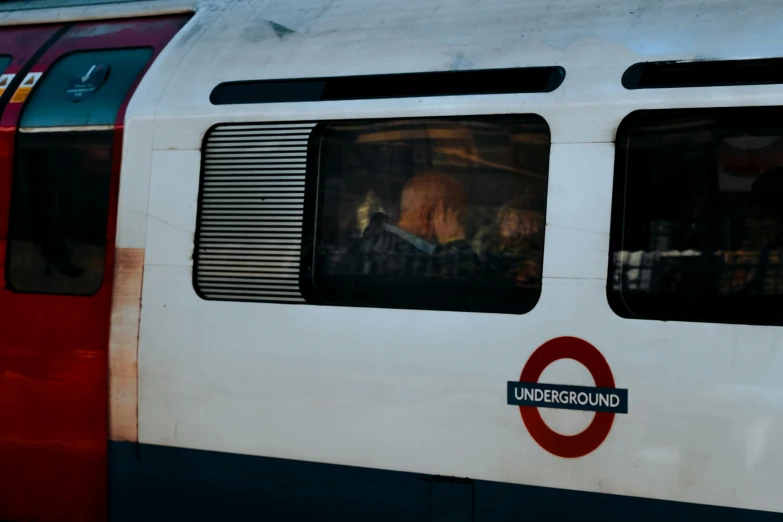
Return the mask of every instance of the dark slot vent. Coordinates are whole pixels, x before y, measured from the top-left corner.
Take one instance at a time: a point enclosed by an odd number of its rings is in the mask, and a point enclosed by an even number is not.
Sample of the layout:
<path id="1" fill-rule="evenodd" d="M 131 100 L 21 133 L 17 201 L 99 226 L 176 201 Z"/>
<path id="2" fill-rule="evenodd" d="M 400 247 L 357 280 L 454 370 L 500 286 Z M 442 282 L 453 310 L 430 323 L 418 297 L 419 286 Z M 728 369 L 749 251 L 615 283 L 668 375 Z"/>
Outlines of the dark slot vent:
<path id="1" fill-rule="evenodd" d="M 294 80 L 270 80 L 227 82 L 218 85 L 211 93 L 210 100 L 214 105 L 369 99 L 465 95 L 552 92 L 561 85 L 565 77 L 565 70 L 561 67 L 534 67 L 467 71 L 436 72 L 304 79 Z"/>
<path id="2" fill-rule="evenodd" d="M 622 84 L 627 89 L 644 89 L 698 87 L 779 84 L 783 83 L 783 58 L 770 58 L 771 59 L 685 62 L 657 62 L 637 63 L 628 68 L 622 77 Z"/>

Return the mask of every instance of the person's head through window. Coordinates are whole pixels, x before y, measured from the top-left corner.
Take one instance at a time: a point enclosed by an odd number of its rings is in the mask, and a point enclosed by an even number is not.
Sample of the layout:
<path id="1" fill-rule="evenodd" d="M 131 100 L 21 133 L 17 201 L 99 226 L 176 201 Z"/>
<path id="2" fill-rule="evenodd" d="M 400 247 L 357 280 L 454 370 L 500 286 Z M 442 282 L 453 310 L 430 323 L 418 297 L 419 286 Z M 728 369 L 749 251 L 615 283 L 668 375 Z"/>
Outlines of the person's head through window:
<path id="1" fill-rule="evenodd" d="M 361 236 L 337 262 L 336 271 L 344 273 L 358 273 L 376 276 L 398 276 L 449 279 L 460 278 L 469 281 L 480 268 L 479 258 L 465 239 L 465 232 L 459 218 L 464 206 L 464 192 L 459 182 L 440 171 L 428 170 L 416 174 L 406 182 L 401 191 L 399 219 L 395 220 L 381 212 L 374 214 Z"/>
<path id="2" fill-rule="evenodd" d="M 498 233 L 499 239 L 504 246 L 508 246 L 521 244 L 525 244 L 539 237 L 544 225 L 544 218 L 542 213 L 530 208 L 526 208 L 519 204 L 511 203 L 505 205 L 499 209 L 497 217 Z"/>
<path id="3" fill-rule="evenodd" d="M 398 225 L 401 229 L 420 237 L 428 241 L 436 241 L 442 245 L 457 240 L 465 240 L 465 232 L 460 220 L 460 214 L 464 205 L 464 192 L 459 182 L 450 176 L 435 170 L 428 170 L 419 173 L 409 179 L 402 189 L 400 205 L 400 216 Z"/>
<path id="4" fill-rule="evenodd" d="M 543 231 L 545 224 L 544 214 L 534 199 L 526 194 L 514 198 L 499 208 L 496 214 L 493 231 L 488 238 L 484 254 L 490 264 L 504 277 L 510 277 L 520 283 L 532 283 L 538 281 L 541 275 L 541 264 Z"/>
<path id="5" fill-rule="evenodd" d="M 514 198 L 507 202 L 498 209 L 495 219 L 494 227 L 495 227 L 493 242 L 496 249 L 503 250 L 520 248 L 527 249 L 533 247 L 542 236 L 544 225 L 544 214 L 533 197 L 525 194 Z"/>

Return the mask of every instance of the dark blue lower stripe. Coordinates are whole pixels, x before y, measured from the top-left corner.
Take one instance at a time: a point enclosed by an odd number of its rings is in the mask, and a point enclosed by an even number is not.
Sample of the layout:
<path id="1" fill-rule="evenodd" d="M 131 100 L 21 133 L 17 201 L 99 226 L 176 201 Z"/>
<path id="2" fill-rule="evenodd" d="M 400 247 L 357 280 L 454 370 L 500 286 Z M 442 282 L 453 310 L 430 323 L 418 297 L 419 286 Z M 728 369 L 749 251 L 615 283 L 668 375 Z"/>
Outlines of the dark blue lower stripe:
<path id="1" fill-rule="evenodd" d="M 427 475 L 150 445 L 110 442 L 110 512 L 112 521 L 142 521 L 147 522 L 180 520 L 195 521 L 331 521 L 478 522 L 599 520 L 603 522 L 636 521 L 783 522 L 783 514 L 611 495 L 465 479 L 452 479 Z"/>

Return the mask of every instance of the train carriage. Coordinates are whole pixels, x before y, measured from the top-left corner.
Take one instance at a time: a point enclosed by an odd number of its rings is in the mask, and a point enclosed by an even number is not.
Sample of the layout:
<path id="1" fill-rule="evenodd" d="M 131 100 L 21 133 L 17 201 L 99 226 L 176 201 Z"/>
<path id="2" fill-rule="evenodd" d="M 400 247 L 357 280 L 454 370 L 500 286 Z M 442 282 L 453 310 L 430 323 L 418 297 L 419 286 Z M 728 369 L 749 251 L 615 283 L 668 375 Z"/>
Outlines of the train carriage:
<path id="1" fill-rule="evenodd" d="M 421 520 L 592 519 L 783 520 L 783 428 L 781 334 L 783 303 L 783 159 L 781 113 L 783 51 L 775 36 L 783 5 L 775 1 L 550 1 L 222 0 L 75 1 L 44 0 L 0 5 L 0 254 L 4 264 L 0 303 L 0 520 Z"/>

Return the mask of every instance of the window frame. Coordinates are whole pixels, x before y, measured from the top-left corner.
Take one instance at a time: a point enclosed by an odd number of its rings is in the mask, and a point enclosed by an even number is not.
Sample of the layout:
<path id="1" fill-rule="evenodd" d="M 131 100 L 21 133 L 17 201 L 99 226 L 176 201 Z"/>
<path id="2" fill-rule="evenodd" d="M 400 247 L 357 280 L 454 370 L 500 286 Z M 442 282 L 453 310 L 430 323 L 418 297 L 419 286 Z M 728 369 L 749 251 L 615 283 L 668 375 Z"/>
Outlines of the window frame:
<path id="1" fill-rule="evenodd" d="M 472 119 L 484 122 L 513 119 L 534 120 L 545 129 L 548 143 L 546 181 L 547 193 L 551 166 L 552 131 L 549 123 L 542 114 L 532 112 L 489 114 L 404 116 L 354 119 L 323 119 L 264 121 L 222 122 L 211 125 L 202 138 L 200 172 L 193 261 L 192 282 L 195 293 L 204 300 L 217 301 L 292 304 L 286 301 L 262 298 L 252 300 L 226 297 L 208 297 L 200 287 L 198 277 L 200 238 L 203 216 L 206 156 L 207 143 L 213 131 L 217 128 L 257 124 L 287 125 L 315 122 L 315 126 L 309 135 L 306 154 L 306 168 L 299 269 L 298 276 L 298 288 L 304 300 L 303 304 L 321 306 L 357 307 L 364 305 L 345 303 L 332 303 L 323 298 L 318 291 L 313 272 L 316 262 L 316 246 L 321 234 L 321 213 L 324 206 L 324 193 L 322 186 L 326 178 L 319 175 L 322 147 L 322 139 L 330 124 L 344 124 L 381 123 L 403 120 L 410 121 L 420 120 L 461 121 Z M 543 284 L 543 277 L 536 296 L 529 309 L 521 312 L 469 311 L 473 313 L 501 313 L 505 315 L 522 315 L 531 312 L 540 300 Z M 437 311 L 441 308 L 414 308 L 367 306 L 373 308 L 425 311 Z M 546 230 L 544 226 L 542 262 L 546 255 Z M 549 201 L 545 194 L 545 216 Z"/>
<path id="2" fill-rule="evenodd" d="M 737 299 L 737 295 L 701 294 L 697 296 L 672 293 L 668 296 L 642 295 L 648 301 L 643 308 L 649 308 L 649 302 L 657 302 L 653 308 L 659 311 L 668 300 L 679 301 L 677 311 L 667 314 L 657 314 L 637 313 L 640 309 L 629 304 L 621 286 L 619 291 L 613 291 L 613 277 L 615 273 L 615 254 L 624 251 L 628 185 L 629 176 L 630 142 L 634 126 L 640 117 L 651 115 L 661 122 L 674 120 L 677 116 L 706 115 L 745 111 L 767 115 L 770 110 L 783 114 L 783 105 L 739 105 L 719 106 L 703 107 L 647 108 L 632 111 L 623 118 L 616 131 L 611 214 L 607 268 L 606 295 L 609 306 L 616 315 L 624 319 L 714 324 L 770 326 L 783 326 L 783 292 L 778 296 L 766 296 L 770 301 L 777 300 L 781 319 L 776 322 L 769 319 L 772 313 L 761 316 L 752 312 L 732 318 L 735 310 L 744 308 L 744 304 L 727 305 L 722 304 L 714 309 L 688 316 L 678 310 L 690 311 L 706 303 L 714 305 L 716 298 L 729 303 Z M 761 296 L 750 296 L 751 301 Z M 781 125 L 781 137 L 783 137 L 783 125 Z M 712 252 L 725 249 L 712 249 Z M 755 305 L 767 309 L 761 305 Z"/>
<path id="3" fill-rule="evenodd" d="M 14 131 L 15 136 L 8 209 L 8 229 L 6 241 L 5 263 L 3 269 L 6 289 L 16 294 L 25 295 L 45 295 L 79 297 L 91 297 L 97 295 L 106 284 L 107 262 L 110 258 L 107 246 L 113 242 L 109 235 L 112 213 L 112 187 L 116 155 L 122 152 L 117 150 L 116 132 L 119 112 L 127 101 L 129 94 L 133 93 L 156 56 L 154 47 L 150 45 L 133 45 L 128 47 L 93 47 L 72 49 L 57 57 L 45 70 L 25 100 Z M 14 287 L 11 275 L 12 253 L 12 230 L 14 230 L 15 210 L 19 204 L 15 202 L 17 165 L 19 161 L 19 136 L 25 134 L 45 134 L 60 133 L 74 135 L 82 133 L 93 135 L 97 132 L 112 133 L 112 142 L 108 162 L 110 167 L 107 176 L 109 184 L 107 199 L 106 230 L 103 235 L 103 254 L 100 284 L 92 292 L 63 292 L 22 290 Z M 54 126 L 26 126 L 22 125 L 25 114 L 39 91 L 56 67 L 63 61 L 74 55 L 107 52 L 135 51 L 136 50 L 150 50 L 150 55 L 122 96 L 111 124 Z M 28 131 L 35 128 L 34 132 Z"/>

